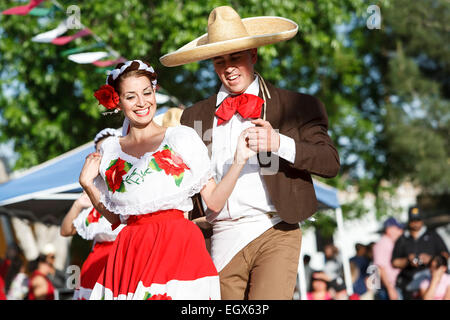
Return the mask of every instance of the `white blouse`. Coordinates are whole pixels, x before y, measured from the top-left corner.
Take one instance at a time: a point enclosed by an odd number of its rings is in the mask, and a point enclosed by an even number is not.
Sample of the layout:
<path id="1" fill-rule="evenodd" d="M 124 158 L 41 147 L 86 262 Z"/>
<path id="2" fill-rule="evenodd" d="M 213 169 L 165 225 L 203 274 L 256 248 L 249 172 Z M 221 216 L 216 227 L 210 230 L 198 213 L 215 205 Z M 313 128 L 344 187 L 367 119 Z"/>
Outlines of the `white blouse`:
<path id="1" fill-rule="evenodd" d="M 80 212 L 76 219 L 74 219 L 73 224 L 77 232 L 83 239 L 88 240 L 93 240 L 96 242 L 103 242 L 114 241 L 124 225 L 119 226 L 114 230 L 111 229 L 111 224 L 106 218 L 99 214 L 96 210 L 92 211 L 93 207 L 92 206 L 85 209 Z"/>
<path id="2" fill-rule="evenodd" d="M 160 145 L 155 151 L 146 153 L 138 159 L 122 151 L 119 138 L 114 136 L 107 138 L 101 146 L 102 159 L 100 165 L 100 174 L 94 181 L 101 194 L 100 200 L 108 210 L 121 216 L 121 222 L 126 221 L 130 215 L 138 215 L 150 213 L 162 210 L 175 209 L 183 211 L 190 211 L 193 207 L 191 197 L 202 189 L 213 175 L 207 148 L 193 128 L 181 125 L 168 128 Z"/>

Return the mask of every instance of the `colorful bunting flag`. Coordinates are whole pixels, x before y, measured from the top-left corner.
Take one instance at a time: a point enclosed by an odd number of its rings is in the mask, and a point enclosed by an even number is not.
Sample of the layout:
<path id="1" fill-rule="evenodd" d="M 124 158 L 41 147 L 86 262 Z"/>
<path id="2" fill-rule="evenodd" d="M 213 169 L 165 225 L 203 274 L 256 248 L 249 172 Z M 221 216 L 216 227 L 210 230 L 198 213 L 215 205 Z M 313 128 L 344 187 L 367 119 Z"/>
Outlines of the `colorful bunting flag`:
<path id="1" fill-rule="evenodd" d="M 77 63 L 82 64 L 92 63 L 95 61 L 100 60 L 108 56 L 110 54 L 107 52 L 102 51 L 98 52 L 89 52 L 85 53 L 73 54 L 68 56 L 68 59 Z"/>
<path id="2" fill-rule="evenodd" d="M 66 50 L 61 53 L 62 56 L 67 56 L 68 59 L 79 64 L 87 64 L 91 63 L 98 67 L 97 70 L 100 72 L 104 72 L 111 69 L 111 66 L 126 61 L 126 59 L 122 57 L 116 59 L 106 60 L 101 60 L 109 56 L 117 56 L 117 52 L 110 48 L 103 42 L 97 42 L 88 46 Z M 96 40 L 99 41 L 99 38 L 95 36 L 90 29 L 83 27 L 84 29 L 72 35 L 66 36 L 61 36 L 69 30 L 68 18 L 63 21 L 54 29 L 35 35 L 32 39 L 33 42 L 50 43 L 57 45 L 64 45 L 78 38 L 90 35 L 93 35 Z M 57 10 L 64 11 L 64 8 L 56 0 L 52 0 L 53 5 L 49 8 L 38 8 L 37 6 L 45 0 L 30 0 L 28 5 L 14 7 L 3 11 L 2 14 L 7 15 L 26 15 L 28 14 L 39 17 L 48 16 Z M 102 47 L 106 47 L 110 52 L 103 51 L 93 52 L 85 52 L 85 51 Z"/>
<path id="3" fill-rule="evenodd" d="M 53 40 L 59 36 L 63 34 L 68 31 L 67 24 L 67 19 L 66 19 L 58 25 L 58 27 L 54 29 L 37 35 L 32 38 L 32 41 L 37 42 L 45 43 L 49 43 Z"/>
<path id="4" fill-rule="evenodd" d="M 2 12 L 3 15 L 27 15 L 33 8 L 37 6 L 42 2 L 45 0 L 31 0 L 28 5 L 14 7 L 3 11 Z"/>
<path id="5" fill-rule="evenodd" d="M 117 64 L 123 62 L 127 61 L 126 60 L 126 59 L 122 57 L 115 60 L 109 60 L 99 61 L 95 61 L 91 64 L 93 64 L 98 67 L 106 67 Z"/>
<path id="6" fill-rule="evenodd" d="M 90 50 L 102 47 L 105 47 L 106 44 L 103 42 L 99 42 L 90 45 L 81 47 L 73 48 L 66 50 L 65 50 L 60 53 L 62 57 L 77 53 L 85 52 Z"/>
<path id="7" fill-rule="evenodd" d="M 53 44 L 58 45 L 64 45 L 73 40 L 84 36 L 90 35 L 93 33 L 87 28 L 86 28 L 82 30 L 73 35 L 69 36 L 65 36 L 56 38 L 51 41 Z"/>
<path id="8" fill-rule="evenodd" d="M 50 14 L 59 9 L 55 6 L 50 7 L 52 8 L 43 8 L 37 7 L 32 9 L 29 13 L 29 15 L 41 17 L 50 15 Z"/>

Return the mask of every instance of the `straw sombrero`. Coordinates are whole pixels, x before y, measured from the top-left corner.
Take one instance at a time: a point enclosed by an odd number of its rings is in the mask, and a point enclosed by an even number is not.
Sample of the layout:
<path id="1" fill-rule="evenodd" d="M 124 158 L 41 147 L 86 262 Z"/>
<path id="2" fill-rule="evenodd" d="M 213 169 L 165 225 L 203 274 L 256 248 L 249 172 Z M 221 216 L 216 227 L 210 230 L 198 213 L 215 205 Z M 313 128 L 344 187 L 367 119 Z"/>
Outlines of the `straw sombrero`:
<path id="1" fill-rule="evenodd" d="M 177 66 L 193 62 L 212 58 L 218 56 L 232 53 L 291 39 L 298 32 L 298 25 L 291 20 L 282 17 L 268 16 L 254 17 L 241 19 L 237 12 L 232 8 L 228 6 L 221 6 L 212 10 L 208 19 L 208 32 L 200 37 L 192 41 L 175 51 L 165 55 L 160 58 L 161 63 L 165 66 L 170 67 Z"/>

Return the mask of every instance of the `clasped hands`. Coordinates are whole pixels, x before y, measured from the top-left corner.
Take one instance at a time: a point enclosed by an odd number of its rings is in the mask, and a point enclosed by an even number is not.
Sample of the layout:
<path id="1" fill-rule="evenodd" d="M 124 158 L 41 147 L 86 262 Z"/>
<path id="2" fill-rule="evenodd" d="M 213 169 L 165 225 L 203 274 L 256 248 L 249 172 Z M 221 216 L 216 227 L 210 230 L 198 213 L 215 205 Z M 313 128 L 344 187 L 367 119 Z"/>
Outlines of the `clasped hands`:
<path id="1" fill-rule="evenodd" d="M 256 126 L 245 129 L 240 135 L 236 152 L 235 161 L 241 164 L 246 161 L 252 156 L 259 152 L 274 152 L 278 151 L 280 144 L 280 135 L 274 130 L 269 122 L 261 119 L 257 119 L 250 122 Z"/>

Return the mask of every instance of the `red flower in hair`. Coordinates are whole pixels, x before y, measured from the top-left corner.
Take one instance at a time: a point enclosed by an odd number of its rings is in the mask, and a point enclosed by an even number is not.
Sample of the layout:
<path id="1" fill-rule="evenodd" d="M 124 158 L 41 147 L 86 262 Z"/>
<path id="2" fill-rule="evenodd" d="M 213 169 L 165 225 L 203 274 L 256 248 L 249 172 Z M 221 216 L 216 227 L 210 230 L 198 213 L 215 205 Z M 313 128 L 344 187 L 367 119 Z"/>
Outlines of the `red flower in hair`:
<path id="1" fill-rule="evenodd" d="M 95 98 L 99 101 L 99 103 L 108 109 L 115 109 L 117 106 L 119 102 L 119 96 L 112 86 L 105 84 L 100 87 L 94 94 Z"/>

